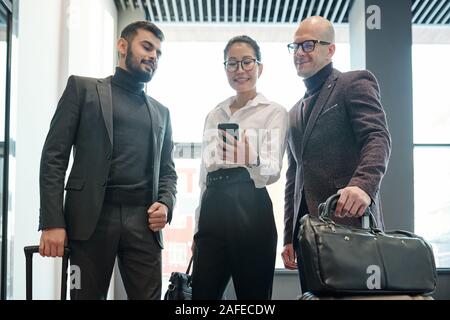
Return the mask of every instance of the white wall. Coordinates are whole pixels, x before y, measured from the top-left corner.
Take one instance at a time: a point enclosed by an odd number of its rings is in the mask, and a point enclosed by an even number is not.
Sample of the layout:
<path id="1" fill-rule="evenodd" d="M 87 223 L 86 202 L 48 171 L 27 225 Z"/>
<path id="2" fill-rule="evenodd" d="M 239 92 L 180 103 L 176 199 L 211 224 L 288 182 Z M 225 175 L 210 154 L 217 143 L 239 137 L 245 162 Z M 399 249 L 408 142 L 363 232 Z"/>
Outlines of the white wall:
<path id="1" fill-rule="evenodd" d="M 39 0 L 21 0 L 19 11 L 19 58 L 17 128 L 17 155 L 15 202 L 15 227 L 13 261 L 13 299 L 25 299 L 25 261 L 23 251 L 25 245 L 38 244 L 40 235 L 37 231 L 39 210 L 39 166 L 41 151 L 48 129 L 50 121 L 69 74 L 78 74 L 87 76 L 104 77 L 112 72 L 115 52 L 114 45 L 116 36 L 117 10 L 112 0 Z M 35 257 L 34 266 L 34 295 L 36 299 L 59 299 L 59 275 L 60 264 L 54 260 Z"/>
<path id="2" fill-rule="evenodd" d="M 63 20 L 61 16 L 62 2 L 58 0 L 41 0 L 38 5 L 34 0 L 21 0 L 19 10 L 19 88 L 17 117 L 16 180 L 15 198 L 16 198 L 13 270 L 13 299 L 23 299 L 25 295 L 25 264 L 23 250 L 24 245 L 39 244 L 39 235 L 37 231 L 39 210 L 39 196 L 38 185 L 40 152 L 57 99 L 60 93 L 59 78 L 59 67 L 58 63 L 61 49 L 60 31 L 62 28 Z M 54 294 L 53 261 L 35 263 L 35 294 L 42 298 L 52 298 Z"/>
<path id="3" fill-rule="evenodd" d="M 68 73 L 93 77 L 105 77 L 111 75 L 114 70 L 117 55 L 116 51 L 117 27 L 117 10 L 113 0 L 71 0 L 68 10 L 70 18 L 68 23 L 70 31 L 69 50 Z"/>

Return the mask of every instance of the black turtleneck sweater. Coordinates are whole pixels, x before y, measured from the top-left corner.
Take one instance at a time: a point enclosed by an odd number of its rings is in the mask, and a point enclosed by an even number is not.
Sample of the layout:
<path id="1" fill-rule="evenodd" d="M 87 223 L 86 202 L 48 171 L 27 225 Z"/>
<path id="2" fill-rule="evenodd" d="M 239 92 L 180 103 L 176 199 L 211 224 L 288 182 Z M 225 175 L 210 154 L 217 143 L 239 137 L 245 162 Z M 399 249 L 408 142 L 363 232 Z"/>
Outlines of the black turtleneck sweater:
<path id="1" fill-rule="evenodd" d="M 152 193 L 152 135 L 152 131 L 150 115 L 146 100 L 143 83 L 136 81 L 130 73 L 123 69 L 117 67 L 115 74 L 112 78 L 113 131 L 113 153 L 105 198 L 106 202 L 119 204 L 140 205 L 151 205 Z"/>
<path id="2" fill-rule="evenodd" d="M 312 110 L 314 107 L 320 92 L 324 84 L 333 71 L 333 65 L 334 64 L 330 63 L 324 67 L 320 70 L 314 75 L 304 80 L 305 85 L 307 89 L 304 97 L 304 101 L 306 105 L 305 111 L 303 117 L 305 125 L 308 120 Z"/>
<path id="3" fill-rule="evenodd" d="M 333 70 L 333 65 L 334 64 L 330 63 L 324 67 L 311 77 L 304 80 L 305 85 L 307 90 L 303 99 L 305 106 L 302 111 L 303 113 L 303 124 L 305 128 L 311 113 L 316 103 L 321 89 L 328 78 L 331 74 Z M 302 216 L 308 212 L 304 190 L 302 190 L 302 198 L 299 211 Z"/>

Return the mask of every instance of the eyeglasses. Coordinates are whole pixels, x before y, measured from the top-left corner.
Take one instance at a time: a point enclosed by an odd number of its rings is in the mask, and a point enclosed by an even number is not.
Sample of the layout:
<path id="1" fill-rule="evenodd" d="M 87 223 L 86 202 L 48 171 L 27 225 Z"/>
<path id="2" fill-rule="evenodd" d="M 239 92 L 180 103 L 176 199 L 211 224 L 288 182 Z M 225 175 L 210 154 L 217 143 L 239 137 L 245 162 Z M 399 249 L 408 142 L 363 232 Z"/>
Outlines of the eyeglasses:
<path id="1" fill-rule="evenodd" d="M 306 40 L 305 42 L 299 43 L 294 42 L 287 45 L 288 49 L 291 54 L 295 54 L 301 46 L 303 52 L 308 53 L 314 51 L 316 44 L 323 45 L 328 45 L 332 44 L 329 42 L 318 40 Z"/>
<path id="2" fill-rule="evenodd" d="M 253 70 L 254 67 L 256 63 L 260 63 L 257 59 L 251 58 L 246 58 L 242 60 L 241 61 L 232 59 L 230 60 L 225 61 L 224 64 L 226 71 L 231 72 L 236 72 L 238 69 L 240 64 L 242 70 L 249 71 Z"/>

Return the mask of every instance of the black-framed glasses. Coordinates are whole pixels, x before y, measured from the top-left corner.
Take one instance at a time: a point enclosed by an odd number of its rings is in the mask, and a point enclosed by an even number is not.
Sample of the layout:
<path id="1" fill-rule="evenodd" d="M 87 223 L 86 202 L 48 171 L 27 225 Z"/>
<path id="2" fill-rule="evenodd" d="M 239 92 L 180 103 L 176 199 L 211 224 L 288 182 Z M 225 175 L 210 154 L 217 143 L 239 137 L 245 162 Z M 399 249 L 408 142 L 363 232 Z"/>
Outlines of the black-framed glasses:
<path id="1" fill-rule="evenodd" d="M 295 54 L 301 46 L 303 52 L 308 53 L 314 51 L 316 44 L 323 45 L 328 45 L 332 44 L 329 42 L 318 40 L 307 40 L 300 43 L 298 43 L 294 42 L 287 45 L 288 49 L 291 54 Z"/>
<path id="2" fill-rule="evenodd" d="M 238 70 L 239 65 L 240 65 L 242 70 L 249 71 L 253 70 L 253 69 L 258 62 L 258 64 L 260 63 L 257 59 L 253 58 L 246 58 L 242 60 L 237 60 L 231 59 L 224 62 L 224 64 L 226 71 L 230 72 L 234 72 Z"/>

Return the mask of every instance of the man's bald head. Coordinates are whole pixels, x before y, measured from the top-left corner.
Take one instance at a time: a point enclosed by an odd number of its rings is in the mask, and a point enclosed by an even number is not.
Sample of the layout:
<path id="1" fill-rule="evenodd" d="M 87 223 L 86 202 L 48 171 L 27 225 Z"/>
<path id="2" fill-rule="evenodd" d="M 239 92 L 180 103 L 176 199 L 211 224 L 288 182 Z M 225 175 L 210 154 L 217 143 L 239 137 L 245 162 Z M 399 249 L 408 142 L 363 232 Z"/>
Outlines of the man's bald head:
<path id="1" fill-rule="evenodd" d="M 294 43 L 299 45 L 304 43 L 309 40 L 314 41 L 314 46 L 312 51 L 310 50 L 306 52 L 304 51 L 302 46 L 298 46 L 298 48 L 294 54 L 294 62 L 299 76 L 305 79 L 311 77 L 327 65 L 332 62 L 332 58 L 335 52 L 335 35 L 334 28 L 330 21 L 320 16 L 313 16 L 302 21 L 298 27 L 294 35 Z"/>
<path id="2" fill-rule="evenodd" d="M 332 43 L 336 42 L 335 41 L 335 33 L 334 28 L 331 22 L 325 18 L 318 16 L 313 16 L 307 18 L 301 22 L 296 32 L 296 34 L 300 32 L 306 32 L 311 33 L 316 35 L 318 39 Z"/>

